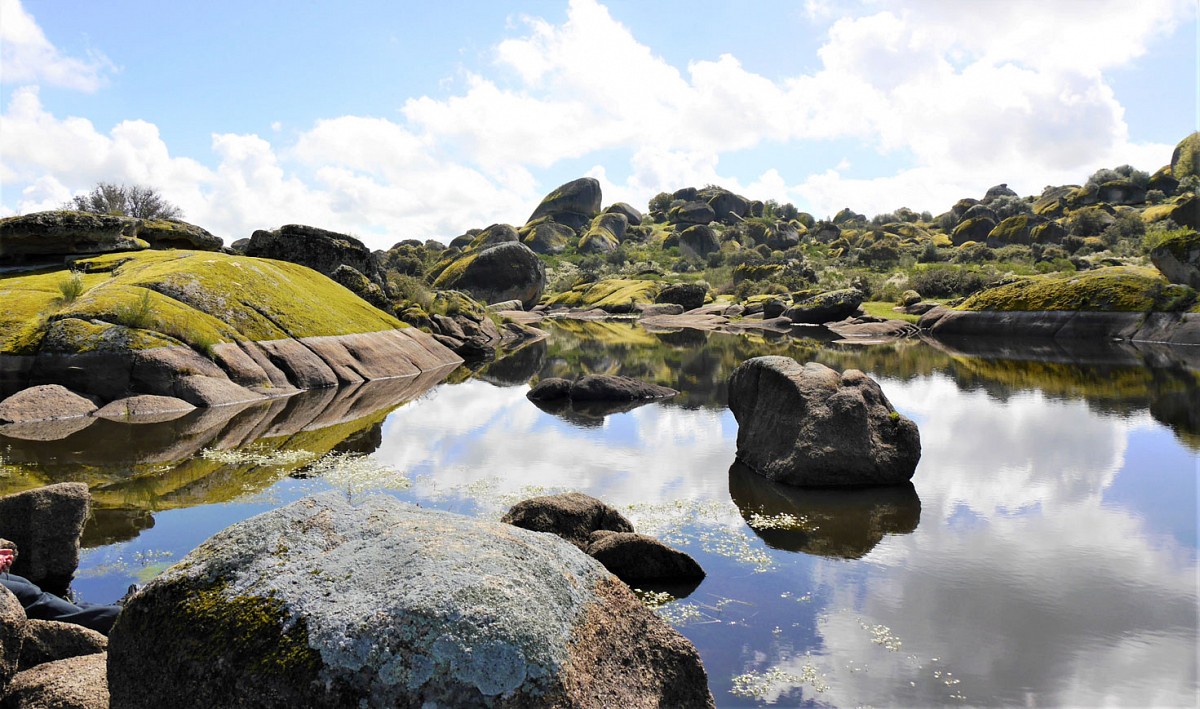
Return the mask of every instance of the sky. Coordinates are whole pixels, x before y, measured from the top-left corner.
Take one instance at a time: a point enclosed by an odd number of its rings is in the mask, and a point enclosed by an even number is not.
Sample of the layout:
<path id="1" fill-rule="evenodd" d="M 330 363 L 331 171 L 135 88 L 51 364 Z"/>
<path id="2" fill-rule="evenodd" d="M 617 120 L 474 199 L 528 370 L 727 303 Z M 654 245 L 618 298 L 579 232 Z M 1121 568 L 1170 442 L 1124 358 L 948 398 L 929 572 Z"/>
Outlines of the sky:
<path id="1" fill-rule="evenodd" d="M 860 0 L 856 1 L 578 0 L 416 2 L 291 0 L 164 2 L 157 0 L 0 0 L 0 217 L 56 208 L 102 181 L 153 186 L 184 211 L 184 218 L 230 241 L 298 222 L 352 234 L 378 249 L 408 238 L 449 240 L 471 228 L 524 223 L 542 197 L 561 184 L 585 175 L 600 180 L 605 205 L 623 200 L 642 210 L 656 193 L 715 183 L 753 199 L 777 199 L 824 219 L 846 206 L 870 216 L 904 207 L 936 214 L 1001 182 L 1023 194 L 1039 194 L 1046 185 L 1081 183 L 1096 169 L 1128 164 L 1151 173 L 1168 162 L 1175 143 L 1197 128 L 1197 0 Z"/>

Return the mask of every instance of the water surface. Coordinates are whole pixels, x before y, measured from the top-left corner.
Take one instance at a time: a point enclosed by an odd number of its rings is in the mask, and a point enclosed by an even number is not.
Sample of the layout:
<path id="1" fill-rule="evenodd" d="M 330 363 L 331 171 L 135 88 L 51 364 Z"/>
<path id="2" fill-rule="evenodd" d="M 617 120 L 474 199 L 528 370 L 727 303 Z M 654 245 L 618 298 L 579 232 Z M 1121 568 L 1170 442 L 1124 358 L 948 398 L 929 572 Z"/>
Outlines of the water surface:
<path id="1" fill-rule="evenodd" d="M 424 506 L 495 518 L 524 496 L 579 489 L 621 508 L 642 532 L 654 534 L 691 553 L 709 573 L 704 582 L 658 609 L 700 649 L 718 705 L 936 706 L 943 705 L 1195 706 L 1197 699 L 1197 450 L 1200 446 L 1200 353 L 1177 349 L 969 342 L 848 346 L 813 328 L 806 337 L 746 337 L 688 332 L 653 334 L 627 323 L 573 323 L 554 328 L 552 338 L 474 372 L 463 368 L 442 385 L 379 386 L 355 396 L 316 393 L 214 419 L 207 427 L 187 421 L 138 427 L 96 424 L 64 439 L 39 442 L 0 436 L 6 460 L 0 491 L 74 478 L 91 483 L 98 509 L 74 591 L 90 600 L 110 600 L 134 579 L 149 577 L 228 524 L 318 490 L 336 488 L 352 499 L 381 489 Z M 919 423 L 924 453 L 911 487 L 843 492 L 801 490 L 773 485 L 734 464 L 736 423 L 726 407 L 726 377 L 740 361 L 759 354 L 780 354 L 868 371 L 899 410 Z M 676 399 L 613 414 L 592 410 L 543 411 L 524 398 L 530 379 L 592 372 L 626 374 L 680 389 Z M 335 465 L 311 468 L 312 459 L 332 451 Z"/>

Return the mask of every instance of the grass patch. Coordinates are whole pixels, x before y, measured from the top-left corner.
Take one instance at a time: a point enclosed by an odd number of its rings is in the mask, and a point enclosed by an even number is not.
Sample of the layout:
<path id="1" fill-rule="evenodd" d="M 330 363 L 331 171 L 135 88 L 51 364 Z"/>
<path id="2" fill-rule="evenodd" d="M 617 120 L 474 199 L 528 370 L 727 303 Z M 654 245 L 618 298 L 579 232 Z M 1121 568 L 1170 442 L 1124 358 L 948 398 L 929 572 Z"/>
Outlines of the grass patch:
<path id="1" fill-rule="evenodd" d="M 896 306 L 894 302 L 871 301 L 864 301 L 860 307 L 869 316 L 915 323 L 920 319 L 919 316 L 893 310 Z"/>

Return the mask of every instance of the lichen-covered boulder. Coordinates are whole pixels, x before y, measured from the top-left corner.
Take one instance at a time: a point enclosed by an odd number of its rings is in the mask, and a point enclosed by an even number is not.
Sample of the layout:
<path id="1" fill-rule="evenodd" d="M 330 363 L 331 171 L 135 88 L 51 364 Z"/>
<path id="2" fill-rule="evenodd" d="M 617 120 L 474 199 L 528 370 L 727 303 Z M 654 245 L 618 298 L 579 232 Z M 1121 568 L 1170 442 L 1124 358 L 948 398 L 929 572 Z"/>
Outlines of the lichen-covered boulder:
<path id="1" fill-rule="evenodd" d="M 7 686 L 18 670 L 22 649 L 28 633 L 25 611 L 16 597 L 6 588 L 0 585 L 0 697 L 4 697 Z"/>
<path id="2" fill-rule="evenodd" d="M 600 309 L 610 313 L 628 313 L 636 311 L 639 306 L 653 303 L 662 286 L 657 282 L 648 280 L 612 278 L 575 286 L 569 290 L 554 294 L 548 297 L 545 304 L 551 306 L 558 305 L 577 308 Z"/>
<path id="3" fill-rule="evenodd" d="M 1157 269 L 1173 283 L 1186 285 L 1200 291 L 1200 233 L 1193 230 L 1177 232 L 1165 239 L 1151 251 L 1150 258 Z"/>
<path id="4" fill-rule="evenodd" d="M 996 226 L 996 220 L 981 216 L 964 219 L 953 231 L 951 235 L 952 242 L 956 246 L 969 242 L 982 242 L 986 240 L 988 235 Z"/>
<path id="5" fill-rule="evenodd" d="M 253 233 L 244 253 L 248 256 L 281 260 L 302 265 L 331 277 L 339 266 L 345 265 L 352 267 L 386 292 L 387 285 L 376 255 L 355 237 L 311 226 L 291 224 L 272 231 L 258 230 Z"/>
<path id="6" fill-rule="evenodd" d="M 268 512 L 222 531 L 140 591 L 127 605 L 110 634 L 108 678 L 112 707 L 214 706 L 305 707 L 386 706 L 714 706 L 695 647 L 648 610 L 603 567 L 563 540 L 502 524 L 417 508 L 387 496 L 370 497 L 353 506 L 338 493 L 326 493 Z"/>
<path id="7" fill-rule="evenodd" d="M 1170 165 L 1172 176 L 1177 180 L 1181 180 L 1188 176 L 1200 176 L 1200 132 L 1193 132 L 1178 143 L 1173 152 Z"/>
<path id="8" fill-rule="evenodd" d="M 581 253 L 609 253 L 616 250 L 625 237 L 628 226 L 627 220 L 623 214 L 615 213 L 605 213 L 599 215 L 579 240 L 576 249 Z"/>
<path id="9" fill-rule="evenodd" d="M 736 368 L 729 378 L 729 406 L 739 425 L 736 457 L 763 477 L 786 484 L 817 487 L 899 484 L 911 480 L 920 457 L 920 440 L 916 424 L 895 411 L 877 383 L 861 371 L 851 369 L 840 373 L 814 361 L 803 365 L 788 357 L 771 356 L 752 358 Z"/>
<path id="10" fill-rule="evenodd" d="M 601 185 L 595 178 L 586 177 L 577 179 L 560 186 L 544 198 L 528 219 L 527 225 L 542 217 L 551 217 L 556 223 L 564 225 L 578 232 L 600 212 L 602 201 Z"/>
<path id="11" fill-rule="evenodd" d="M 176 220 L 144 219 L 137 230 L 137 238 L 144 239 L 153 249 L 182 249 L 208 251 L 219 251 L 223 245 L 223 240 L 199 226 Z"/>
<path id="12" fill-rule="evenodd" d="M 48 384 L 31 387 L 20 391 L 0 401 L 0 424 L 53 420 L 86 416 L 97 410 L 96 404 L 60 385 L 54 384 Z"/>
<path id="13" fill-rule="evenodd" d="M 523 227 L 519 232 L 522 242 L 536 253 L 550 255 L 561 253 L 577 236 L 574 230 L 566 225 L 560 224 L 548 218 L 542 218 Z"/>
<path id="14" fill-rule="evenodd" d="M 706 224 L 695 224 L 683 230 L 679 235 L 679 245 L 682 252 L 704 259 L 710 253 L 719 251 L 720 243 L 714 230 Z"/>
<path id="15" fill-rule="evenodd" d="M 544 264 L 531 249 L 519 242 L 504 242 L 476 251 L 466 252 L 441 272 L 432 284 L 437 288 L 461 290 L 486 303 L 518 299 L 529 309 L 538 303 L 546 284 L 546 273 Z"/>
<path id="16" fill-rule="evenodd" d="M 1179 202 L 1170 213 L 1169 218 L 1181 226 L 1189 227 L 1193 229 L 1200 229 L 1200 196 L 1193 195 Z"/>
<path id="17" fill-rule="evenodd" d="M 109 709 L 110 705 L 106 676 L 107 656 L 103 653 L 82 655 L 39 665 L 20 672 L 13 678 L 3 705 L 15 709 Z"/>
<path id="18" fill-rule="evenodd" d="M 330 275 L 330 278 L 364 300 L 376 307 L 386 311 L 390 309 L 390 303 L 382 288 L 352 266 L 343 264 L 336 267 Z"/>
<path id="19" fill-rule="evenodd" d="M 703 306 L 708 291 L 703 285 L 692 283 L 682 283 L 680 284 L 673 284 L 662 288 L 655 300 L 656 303 L 665 304 L 678 304 L 685 310 L 691 310 Z"/>
<path id="20" fill-rule="evenodd" d="M 799 301 L 785 311 L 784 316 L 798 324 L 819 324 L 841 320 L 851 316 L 857 311 L 863 300 L 863 294 L 855 288 L 849 288 L 825 292 Z"/>
<path id="21" fill-rule="evenodd" d="M 1005 182 L 1001 184 L 991 187 L 986 191 L 983 202 L 988 203 L 1000 197 L 1015 197 L 1019 196 L 1016 192 L 1009 188 Z"/>
<path id="22" fill-rule="evenodd" d="M 474 237 L 469 245 L 471 250 L 481 250 L 489 246 L 502 243 L 520 241 L 520 236 L 516 229 L 510 225 L 501 223 L 489 225 Z"/>
<path id="23" fill-rule="evenodd" d="M 6 265 L 62 259 L 67 256 L 137 250 L 148 248 L 147 242 L 138 239 L 137 234 L 140 221 L 123 216 L 103 215 L 63 210 L 40 212 L 0 219 L 0 265 Z"/>
<path id="24" fill-rule="evenodd" d="M 526 499 L 516 504 L 501 518 L 501 522 L 533 531 L 555 534 L 585 551 L 591 543 L 593 533 L 600 531 L 621 532 L 634 532 L 634 527 L 620 512 L 598 499 L 579 492 L 571 492 Z"/>
<path id="25" fill-rule="evenodd" d="M 91 498 L 87 484 L 79 482 L 61 483 L 0 497 L 0 536 L 16 544 L 19 554 L 11 570 L 50 590 L 60 590 L 66 588 L 79 563 L 80 536 L 91 509 Z"/>
<path id="26" fill-rule="evenodd" d="M 1116 205 L 1131 205 L 1145 203 L 1147 187 L 1135 183 L 1129 178 L 1106 181 L 1098 186 L 1097 196 L 1100 202 Z"/>
<path id="27" fill-rule="evenodd" d="M 746 198 L 726 190 L 720 190 L 706 201 L 713 210 L 715 219 L 724 223 L 734 223 L 749 213 L 750 203 Z"/>
<path id="28" fill-rule="evenodd" d="M 716 219 L 716 213 L 710 205 L 702 201 L 689 201 L 671 207 L 668 213 L 669 223 L 677 225 L 708 224 Z"/>
<path id="29" fill-rule="evenodd" d="M 626 219 L 629 226 L 636 226 L 642 223 L 644 216 L 640 211 L 627 203 L 623 202 L 616 202 L 605 209 L 604 212 L 609 213 L 622 214 Z"/>

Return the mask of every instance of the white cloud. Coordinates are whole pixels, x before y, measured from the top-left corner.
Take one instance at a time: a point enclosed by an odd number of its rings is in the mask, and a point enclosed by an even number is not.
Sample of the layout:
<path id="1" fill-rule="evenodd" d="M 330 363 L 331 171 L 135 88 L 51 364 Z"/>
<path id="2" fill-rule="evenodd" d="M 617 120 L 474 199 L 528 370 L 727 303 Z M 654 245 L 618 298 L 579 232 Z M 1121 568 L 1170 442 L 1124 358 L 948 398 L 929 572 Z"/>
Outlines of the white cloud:
<path id="1" fill-rule="evenodd" d="M 33 18 L 24 8 L 19 0 L 0 0 L 0 64 L 4 68 L 0 72 L 0 79 L 9 84 L 39 81 L 66 88 L 92 92 L 104 85 L 107 73 L 116 69 L 103 54 L 89 53 L 87 60 L 65 56 L 51 44 Z"/>
<path id="2" fill-rule="evenodd" d="M 571 0 L 562 25 L 525 17 L 494 50 L 494 64 L 467 68 L 465 87 L 444 97 L 418 96 L 405 100 L 398 119 L 347 115 L 318 119 L 310 128 L 284 132 L 276 120 L 268 140 L 256 135 L 215 134 L 211 154 L 187 158 L 172 154 L 153 123 L 125 120 L 105 133 L 84 118 L 53 116 L 42 108 L 35 87 L 14 90 L 0 122 L 1 180 L 7 196 L 4 212 L 43 208 L 66 190 L 82 192 L 99 180 L 151 182 L 182 207 L 189 218 L 232 240 L 286 222 L 303 222 L 356 234 L 378 249 L 404 238 L 451 238 L 465 230 L 499 221 L 520 224 L 559 179 L 544 176 L 571 161 L 583 161 L 603 182 L 606 202 L 624 200 L 642 208 L 653 194 L 689 185 L 720 184 L 754 198 L 797 201 L 821 217 L 846 206 L 870 215 L 904 206 L 938 212 L 1001 181 L 1027 195 L 1047 185 L 1079 182 L 1096 169 L 1127 163 L 1152 171 L 1166 162 L 1173 146 L 1132 142 L 1122 108 L 1103 73 L 1141 56 L 1152 41 L 1196 12 L 1187 0 L 1152 0 L 1133 13 L 1102 10 L 1111 0 L 1083 11 L 1069 4 L 1016 0 L 1013 4 L 873 1 L 834 20 L 831 3 L 809 2 L 807 11 L 812 21 L 829 22 L 816 71 L 775 81 L 746 68 L 736 55 L 697 56 L 681 71 L 644 44 L 596 0 Z M 46 40 L 33 18 L 14 0 L 4 1 L 5 79 L 59 84 L 73 76 L 81 89 L 100 85 L 106 65 L 63 58 Z M 825 165 L 763 164 L 756 174 L 732 174 L 721 158 L 746 149 L 794 156 L 841 140 L 889 157 L 882 175 L 869 158 L 825 156 Z"/>

